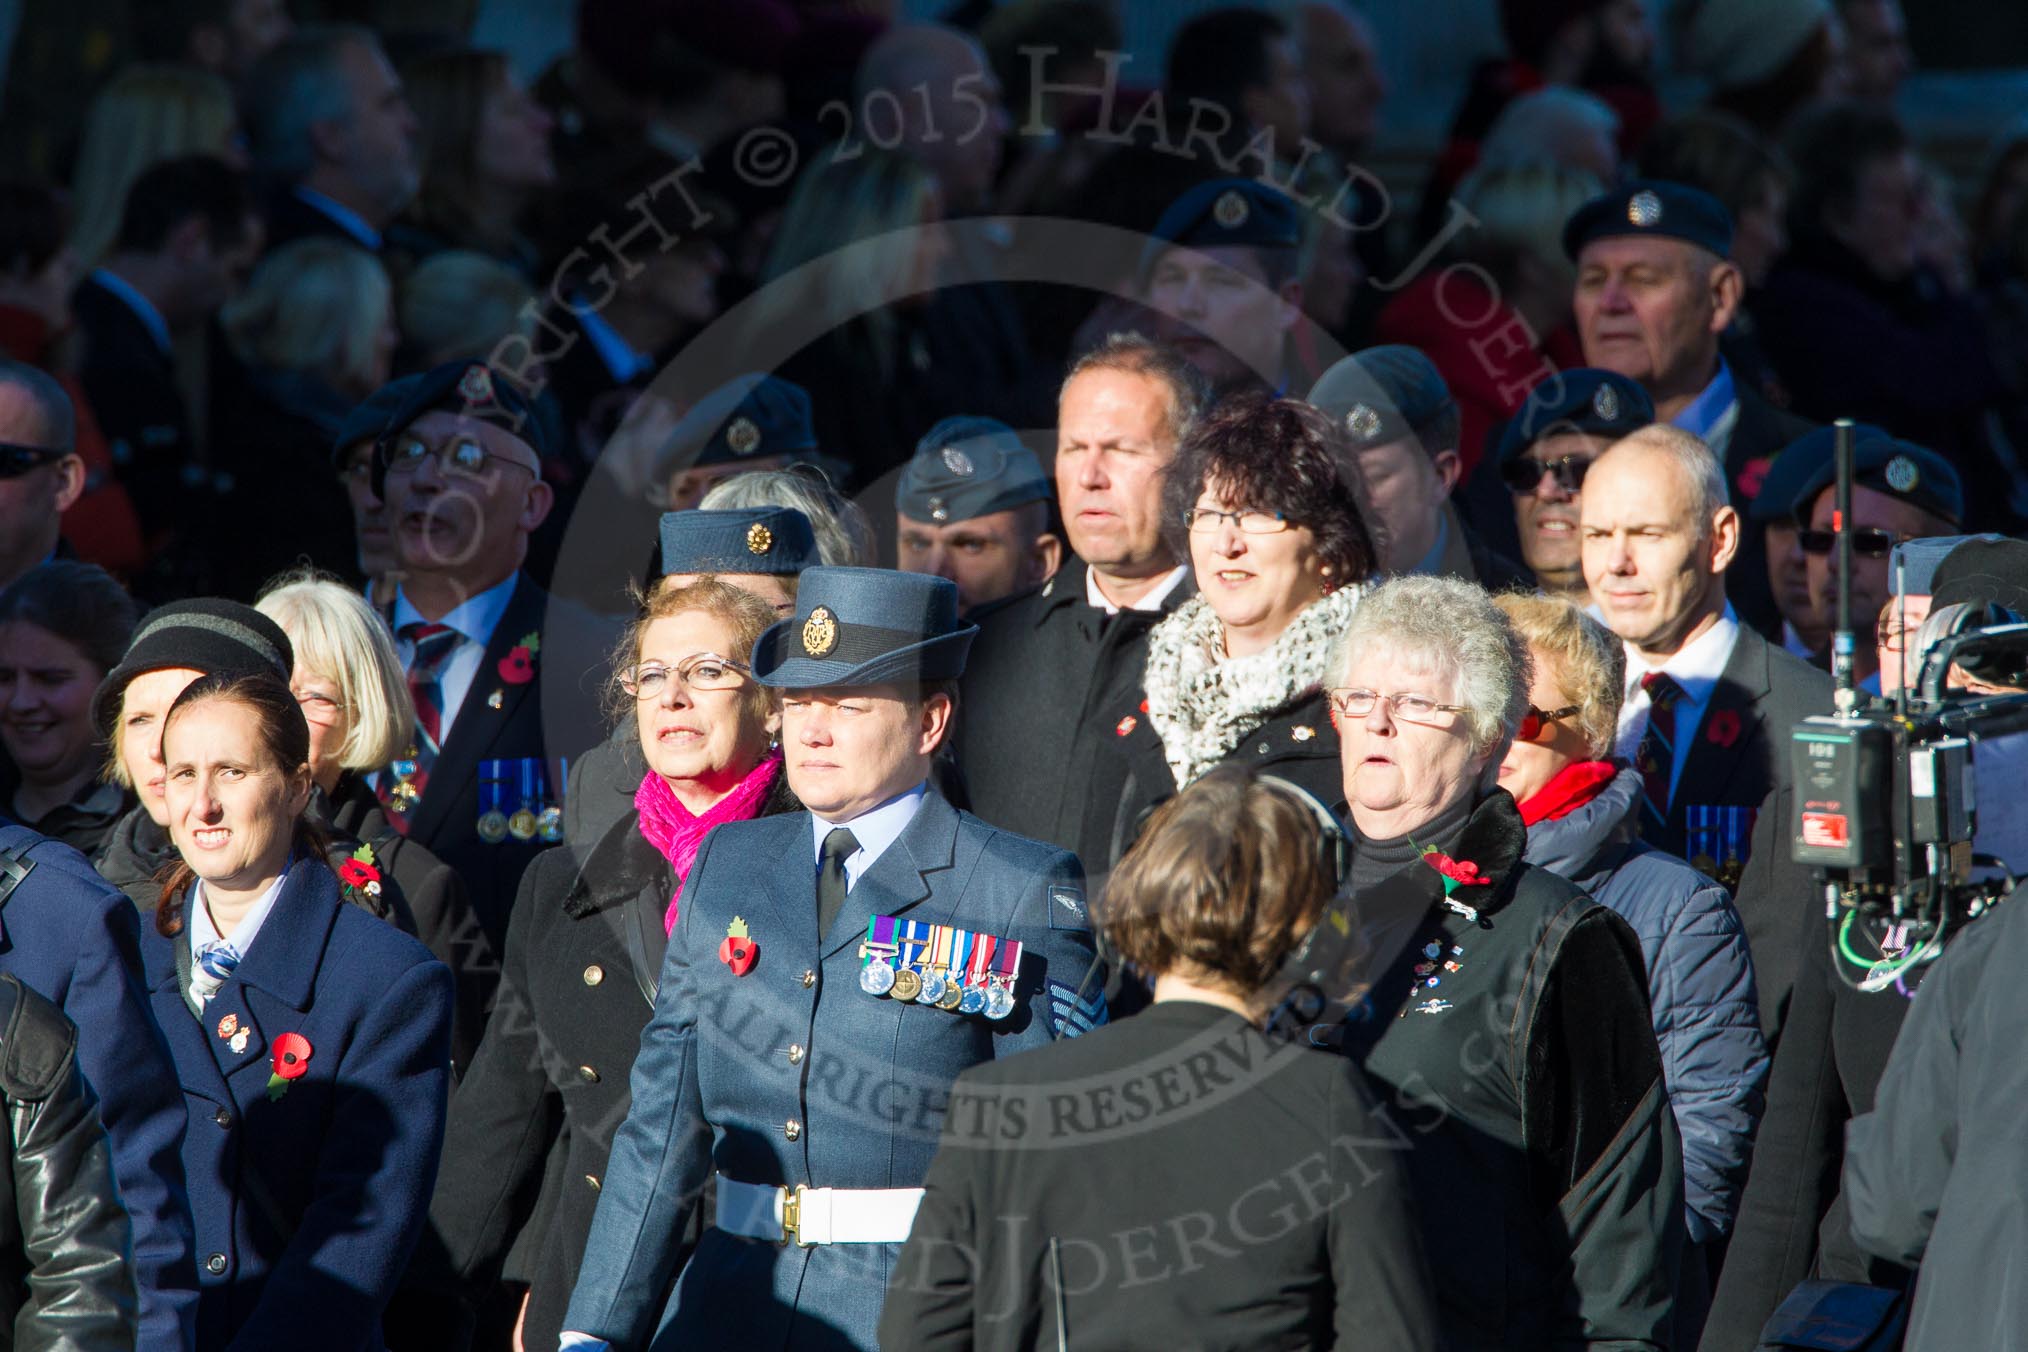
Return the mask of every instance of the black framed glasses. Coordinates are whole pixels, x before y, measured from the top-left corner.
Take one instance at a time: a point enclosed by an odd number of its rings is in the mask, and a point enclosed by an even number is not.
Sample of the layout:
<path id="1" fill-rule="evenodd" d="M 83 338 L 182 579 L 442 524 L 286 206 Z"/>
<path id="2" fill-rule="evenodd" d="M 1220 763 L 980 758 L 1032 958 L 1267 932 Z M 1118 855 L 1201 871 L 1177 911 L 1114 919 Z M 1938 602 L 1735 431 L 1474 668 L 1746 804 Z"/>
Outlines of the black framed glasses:
<path id="1" fill-rule="evenodd" d="M 1852 549 L 1855 556 L 1874 559 L 1887 559 L 1895 545 L 1914 538 L 1880 528 L 1856 527 L 1849 531 L 1852 538 Z M 1798 531 L 1798 544 L 1807 555 L 1828 555 L 1835 549 L 1836 533 L 1827 529 L 1803 528 Z"/>
<path id="2" fill-rule="evenodd" d="M 1570 494 L 1578 493 L 1586 474 L 1596 456 L 1571 455 L 1543 461 L 1522 455 L 1500 466 L 1500 477 L 1515 494 L 1526 495 L 1536 491 L 1545 475 L 1551 476 L 1563 491 Z"/>
<path id="3" fill-rule="evenodd" d="M 36 469 L 56 462 L 73 452 L 70 448 L 44 447 L 5 442 L 0 442 L 0 479 L 20 477 Z"/>
<path id="4" fill-rule="evenodd" d="M 1540 736 L 1545 726 L 1575 715 L 1581 712 L 1581 706 L 1569 706 L 1545 712 L 1530 705 L 1518 726 L 1516 736 L 1519 741 L 1533 742 Z"/>

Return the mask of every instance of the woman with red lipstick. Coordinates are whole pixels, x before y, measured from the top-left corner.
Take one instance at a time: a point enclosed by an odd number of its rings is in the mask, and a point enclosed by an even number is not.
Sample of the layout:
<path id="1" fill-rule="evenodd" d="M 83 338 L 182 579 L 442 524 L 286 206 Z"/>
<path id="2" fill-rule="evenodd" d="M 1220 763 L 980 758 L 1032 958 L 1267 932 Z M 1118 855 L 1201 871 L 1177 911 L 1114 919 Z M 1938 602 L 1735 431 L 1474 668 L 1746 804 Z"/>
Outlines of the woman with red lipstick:
<path id="1" fill-rule="evenodd" d="M 771 697 L 753 678 L 746 657 L 777 616 L 769 603 L 712 575 L 654 594 L 619 647 L 613 691 L 618 716 L 631 712 L 647 768 L 628 814 L 580 855 L 567 845 L 539 854 L 523 880 L 510 925 L 500 994 L 476 1057 L 459 1088 L 431 1219 L 443 1248 L 426 1252 L 414 1281 L 436 1299 L 404 1302 L 403 1319 L 458 1315 L 458 1297 L 481 1297 L 500 1280 L 509 1249 L 519 1246 L 527 1292 L 522 1311 L 522 1346 L 556 1348 L 616 1130 L 627 1114 L 629 1070 L 651 1012 L 678 893 L 705 836 L 719 823 L 797 809 L 773 742 L 780 722 Z M 546 1175 L 562 1180 L 559 1186 L 536 1195 Z"/>
<path id="2" fill-rule="evenodd" d="M 1333 804 L 1339 800 L 1338 745 L 1323 693 L 1329 651 L 1377 569 L 1378 550 L 1339 464 L 1351 462 L 1334 423 L 1305 402 L 1253 397 L 1228 401 L 1192 428 L 1162 490 L 1165 527 L 1175 556 L 1189 558 L 1199 593 L 1152 630 L 1139 707 L 1120 708 L 1115 743 L 1126 772 L 1107 857 L 1085 860 L 1088 870 L 1100 870 L 1130 847 L 1149 811 L 1214 766 L 1229 760 L 1288 779 Z"/>

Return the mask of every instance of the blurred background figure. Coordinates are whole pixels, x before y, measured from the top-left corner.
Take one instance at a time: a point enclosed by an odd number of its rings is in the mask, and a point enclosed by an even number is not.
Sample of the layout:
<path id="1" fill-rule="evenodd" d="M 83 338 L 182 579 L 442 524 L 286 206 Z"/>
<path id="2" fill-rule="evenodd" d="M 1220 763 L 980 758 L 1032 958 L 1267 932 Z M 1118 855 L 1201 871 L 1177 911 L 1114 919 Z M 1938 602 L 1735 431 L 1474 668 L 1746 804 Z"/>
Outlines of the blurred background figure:
<path id="1" fill-rule="evenodd" d="M 1061 529 L 1056 523 L 1050 483 L 1035 455 L 1009 426 L 992 419 L 958 417 L 944 420 L 926 432 L 896 483 L 897 563 L 902 570 L 943 576 L 958 586 L 962 613 L 1038 588 L 1054 576 L 1065 554 Z"/>
<path id="2" fill-rule="evenodd" d="M 258 59 L 286 39 L 295 28 L 285 0 L 164 0 L 139 8 L 134 17 L 136 43 L 144 59 L 185 64 L 234 82 L 242 79 Z"/>
<path id="3" fill-rule="evenodd" d="M 536 265 L 535 247 L 523 232 L 530 204 L 558 181 L 557 167 L 551 149 L 552 117 L 520 83 L 502 53 L 456 49 L 424 56 L 403 68 L 403 80 L 416 120 L 421 189 L 395 229 L 394 247 L 420 259 L 449 248 L 482 253 L 532 276 Z"/>
<path id="4" fill-rule="evenodd" d="M 1709 106 L 1740 118 L 1761 135 L 1780 140 L 1802 112 L 1845 93 L 1849 76 L 1844 57 L 1842 28 L 1829 0 L 1691 0 L 1676 11 L 1678 47 L 1684 66 L 1710 83 Z"/>
<path id="5" fill-rule="evenodd" d="M 134 65 L 121 72 L 96 95 L 87 116 L 72 178 L 72 207 L 75 217 L 70 243 L 81 268 L 93 268 L 114 244 L 131 185 L 142 172 L 163 160 L 191 154 L 213 155 L 242 170 L 247 166 L 246 152 L 230 85 L 214 74 L 175 65 Z"/>
<path id="6" fill-rule="evenodd" d="M 1154 323 L 1154 336 L 1189 358 L 1220 397 L 1243 392 L 1292 394 L 1308 377 L 1295 369 L 1290 334 L 1301 318 L 1300 225 L 1296 205 L 1279 189 L 1246 179 L 1219 178 L 1192 187 L 1164 210 L 1142 252 L 1138 285 Z"/>
<path id="7" fill-rule="evenodd" d="M 11 583 L 36 566 L 55 557 L 61 548 L 61 517 L 83 491 L 86 470 L 75 449 L 76 418 L 68 397 L 60 384 L 40 369 L 0 358 L 0 469 L 0 587 Z"/>
<path id="8" fill-rule="evenodd" d="M 426 370 L 446 362 L 466 358 L 484 360 L 493 356 L 510 336 L 531 342 L 535 334 L 534 293 L 522 272 L 483 253 L 450 248 L 427 257 L 404 276 L 396 287 L 397 326 L 401 340 L 397 363 L 406 370 Z"/>
<path id="9" fill-rule="evenodd" d="M 1838 0 L 1838 13 L 1843 29 L 1843 58 L 1848 96 L 1892 108 L 1915 65 L 1901 0 Z"/>

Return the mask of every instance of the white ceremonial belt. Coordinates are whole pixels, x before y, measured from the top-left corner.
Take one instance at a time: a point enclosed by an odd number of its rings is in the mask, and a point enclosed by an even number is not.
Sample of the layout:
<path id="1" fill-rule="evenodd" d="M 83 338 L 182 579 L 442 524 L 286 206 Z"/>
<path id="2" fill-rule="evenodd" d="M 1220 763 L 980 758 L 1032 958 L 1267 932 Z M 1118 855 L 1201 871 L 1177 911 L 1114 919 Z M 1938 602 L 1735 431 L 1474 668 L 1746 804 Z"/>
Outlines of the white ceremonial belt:
<path id="1" fill-rule="evenodd" d="M 791 1188 L 743 1183 L 718 1175 L 716 1179 L 716 1229 L 745 1237 L 800 1246 L 843 1243 L 901 1243 L 907 1240 L 924 1192 L 923 1188 L 877 1189 Z"/>

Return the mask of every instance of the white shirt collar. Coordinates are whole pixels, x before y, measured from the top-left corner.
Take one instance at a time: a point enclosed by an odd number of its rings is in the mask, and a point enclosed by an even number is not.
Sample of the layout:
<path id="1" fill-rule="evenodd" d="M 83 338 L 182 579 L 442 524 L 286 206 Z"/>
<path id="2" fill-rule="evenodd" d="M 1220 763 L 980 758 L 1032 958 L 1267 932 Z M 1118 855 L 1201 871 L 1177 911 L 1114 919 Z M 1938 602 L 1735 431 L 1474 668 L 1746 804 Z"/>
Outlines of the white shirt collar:
<path id="1" fill-rule="evenodd" d="M 242 918 L 229 937 L 220 934 L 209 912 L 205 886 L 201 879 L 193 883 L 188 906 L 188 931 L 193 958 L 210 943 L 222 940 L 230 943 L 243 961 L 276 903 L 288 875 L 286 866 L 283 871 Z"/>
<path id="2" fill-rule="evenodd" d="M 1642 676 L 1654 670 L 1666 671 L 1682 689 L 1685 703 L 1699 709 L 1707 703 L 1729 660 L 1738 637 L 1739 625 L 1735 611 L 1728 601 L 1719 618 L 1703 633 L 1673 654 L 1659 667 L 1650 667 L 1629 644 L 1625 646 L 1627 671 L 1626 695 L 1630 698 L 1639 689 Z"/>
<path id="3" fill-rule="evenodd" d="M 485 645 L 503 616 L 518 581 L 518 574 L 510 573 L 506 580 L 468 598 L 436 622 L 454 629 L 467 641 Z M 408 624 L 427 622 L 398 587 L 393 605 L 392 626 L 397 637 Z"/>
<path id="4" fill-rule="evenodd" d="M 1179 565 L 1127 609 L 1155 614 L 1161 610 L 1165 601 L 1182 582 L 1188 571 L 1187 567 Z M 1087 600 L 1092 606 L 1102 610 L 1109 616 L 1118 614 L 1122 608 L 1104 596 L 1097 583 L 1095 571 L 1087 568 Z"/>
<path id="5" fill-rule="evenodd" d="M 172 346 L 170 332 L 165 319 L 155 305 L 122 276 L 100 266 L 90 273 L 90 280 L 118 298 L 132 310 L 162 352 L 169 353 Z"/>
<path id="6" fill-rule="evenodd" d="M 358 213 L 327 196 L 308 187 L 299 185 L 293 190 L 299 200 L 327 217 L 356 242 L 369 251 L 378 254 L 383 244 L 382 233 L 371 226 Z"/>
<path id="7" fill-rule="evenodd" d="M 829 821 L 813 812 L 811 816 L 813 865 L 820 863 L 824 840 L 834 829 L 845 828 L 851 831 L 860 848 L 845 861 L 849 887 L 894 843 L 910 823 L 926 799 L 927 783 L 921 783 L 852 819 Z"/>

